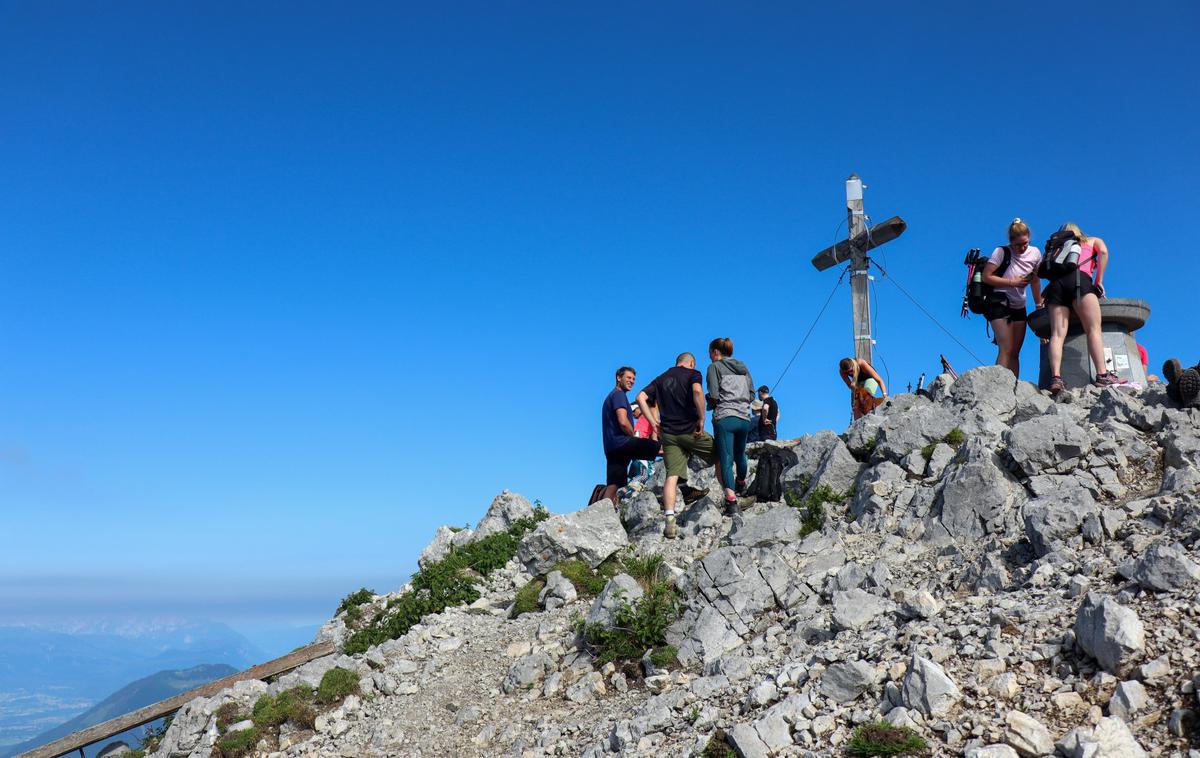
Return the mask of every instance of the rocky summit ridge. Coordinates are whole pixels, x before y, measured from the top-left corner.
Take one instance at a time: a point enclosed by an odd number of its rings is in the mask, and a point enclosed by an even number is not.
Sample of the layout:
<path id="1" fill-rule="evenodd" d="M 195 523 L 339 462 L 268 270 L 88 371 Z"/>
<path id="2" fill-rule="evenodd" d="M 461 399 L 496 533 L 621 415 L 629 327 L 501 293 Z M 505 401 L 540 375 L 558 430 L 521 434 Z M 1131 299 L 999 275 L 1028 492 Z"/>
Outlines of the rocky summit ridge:
<path id="1" fill-rule="evenodd" d="M 480 567 L 452 596 L 463 601 L 388 628 L 403 633 L 377 644 L 359 631 L 411 606 L 432 580 L 419 577 L 395 593 L 358 598 L 323 627 L 318 637 L 364 651 L 321 658 L 270 683 L 248 682 L 183 707 L 151 756 L 162 758 L 220 755 L 305 756 L 837 756 L 857 754 L 856 728 L 882 723 L 908 728 L 927 745 L 918 755 L 1006 758 L 1055 755 L 1070 758 L 1199 758 L 1200 616 L 1200 410 L 1178 408 L 1161 386 L 1072 390 L 1053 399 L 999 367 L 980 367 L 955 379 L 943 374 L 921 395 L 898 395 L 845 430 L 752 446 L 757 461 L 782 460 L 785 502 L 759 502 L 733 518 L 725 517 L 711 469 L 695 471 L 691 481 L 709 494 L 678 515 L 680 539 L 663 540 L 659 477 L 627 498 L 545 518 L 521 495 L 502 492 L 473 531 L 441 527 L 419 561 L 430 574 L 473 546 L 511 550 L 502 566 Z M 357 692 L 317 701 L 304 717 L 277 717 L 268 730 L 258 712 L 297 686 L 320 687 L 334 668 L 357 674 Z M 666 642 L 638 660 L 596 643 L 634 633 Z M 663 630 L 630 615 L 633 606 L 670 612 Z M 252 735 L 234 749 L 228 735 Z"/>

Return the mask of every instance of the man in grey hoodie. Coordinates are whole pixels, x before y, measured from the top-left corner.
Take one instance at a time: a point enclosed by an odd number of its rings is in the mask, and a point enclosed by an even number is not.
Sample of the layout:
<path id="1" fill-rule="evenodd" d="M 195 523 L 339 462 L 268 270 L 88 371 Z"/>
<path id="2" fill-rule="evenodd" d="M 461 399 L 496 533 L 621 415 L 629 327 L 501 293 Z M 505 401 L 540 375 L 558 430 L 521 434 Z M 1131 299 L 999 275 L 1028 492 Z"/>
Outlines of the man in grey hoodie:
<path id="1" fill-rule="evenodd" d="M 744 489 L 748 466 L 745 450 L 751 426 L 751 404 L 754 398 L 754 383 L 746 365 L 733 357 L 733 344 L 731 338 L 718 338 L 711 341 L 709 354 L 712 361 L 707 370 L 707 403 L 713 414 L 714 435 L 719 462 L 719 472 L 724 491 L 726 509 L 730 516 L 738 511 L 737 493 Z"/>

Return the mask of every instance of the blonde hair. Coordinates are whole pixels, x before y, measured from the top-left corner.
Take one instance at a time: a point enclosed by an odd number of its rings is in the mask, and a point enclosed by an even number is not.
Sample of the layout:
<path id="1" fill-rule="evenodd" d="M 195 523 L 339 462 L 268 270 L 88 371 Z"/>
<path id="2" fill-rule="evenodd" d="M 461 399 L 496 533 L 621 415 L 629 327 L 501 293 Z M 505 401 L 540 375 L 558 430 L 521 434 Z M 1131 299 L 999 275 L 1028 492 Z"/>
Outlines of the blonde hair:
<path id="1" fill-rule="evenodd" d="M 1073 232 L 1079 239 L 1081 243 L 1088 241 L 1089 237 L 1085 235 L 1078 225 L 1073 222 L 1068 222 L 1062 226 L 1062 228 Z"/>
<path id="2" fill-rule="evenodd" d="M 1010 242 L 1021 236 L 1031 236 L 1031 232 L 1029 226 L 1018 217 L 1013 219 L 1008 228 L 1008 238 Z"/>

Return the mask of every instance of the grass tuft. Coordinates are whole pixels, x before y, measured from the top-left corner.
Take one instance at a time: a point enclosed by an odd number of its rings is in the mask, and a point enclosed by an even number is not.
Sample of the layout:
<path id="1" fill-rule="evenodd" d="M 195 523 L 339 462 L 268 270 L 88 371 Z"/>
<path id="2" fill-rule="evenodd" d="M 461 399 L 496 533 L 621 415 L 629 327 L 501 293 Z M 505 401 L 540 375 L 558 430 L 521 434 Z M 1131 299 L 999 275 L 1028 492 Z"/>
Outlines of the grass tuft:
<path id="1" fill-rule="evenodd" d="M 737 754 L 734 750 L 728 743 L 726 733 L 722 730 L 718 729 L 714 733 L 700 754 L 700 758 L 737 758 Z"/>
<path id="2" fill-rule="evenodd" d="M 534 579 L 527 583 L 517 592 L 511 613 L 511 618 L 516 618 L 525 613 L 536 612 L 539 608 L 539 597 L 546 584 L 542 579 Z"/>
<path id="3" fill-rule="evenodd" d="M 323 676 L 316 693 L 316 699 L 323 704 L 339 702 L 349 695 L 358 691 L 359 677 L 357 673 L 340 667 L 336 667 L 327 671 Z"/>
<path id="4" fill-rule="evenodd" d="M 261 696 L 254 706 L 251 717 L 257 726 L 263 729 L 280 726 L 287 722 L 301 728 L 310 729 L 315 725 L 316 711 L 313 704 L 315 693 L 311 688 L 301 685 L 284 691 L 275 696 L 265 695 Z"/>
<path id="5" fill-rule="evenodd" d="M 880 721 L 861 725 L 855 729 L 847 745 L 848 754 L 857 758 L 871 758 L 877 756 L 890 756 L 921 755 L 927 750 L 927 742 L 908 727 L 894 726 L 886 722 Z"/>
<path id="6" fill-rule="evenodd" d="M 943 437 L 942 441 L 953 447 L 957 447 L 963 444 L 966 438 L 962 428 L 956 427 L 951 430 Z"/>
<path id="7" fill-rule="evenodd" d="M 644 555 L 635 553 L 625 555 L 622 561 L 625 573 L 637 580 L 642 586 L 644 590 L 659 580 L 659 573 L 666 561 L 661 554 L 655 553 Z"/>
<path id="8" fill-rule="evenodd" d="M 607 581 L 606 577 L 595 572 L 585 563 L 577 559 L 570 559 L 558 563 L 551 569 L 561 572 L 565 578 L 569 580 L 575 588 L 578 595 L 582 597 L 595 597 L 603 588 Z"/>
<path id="9" fill-rule="evenodd" d="M 251 728 L 225 734 L 218 739 L 215 745 L 215 749 L 220 758 L 242 758 L 250 753 L 257 744 L 261 737 L 261 731 L 256 726 Z"/>

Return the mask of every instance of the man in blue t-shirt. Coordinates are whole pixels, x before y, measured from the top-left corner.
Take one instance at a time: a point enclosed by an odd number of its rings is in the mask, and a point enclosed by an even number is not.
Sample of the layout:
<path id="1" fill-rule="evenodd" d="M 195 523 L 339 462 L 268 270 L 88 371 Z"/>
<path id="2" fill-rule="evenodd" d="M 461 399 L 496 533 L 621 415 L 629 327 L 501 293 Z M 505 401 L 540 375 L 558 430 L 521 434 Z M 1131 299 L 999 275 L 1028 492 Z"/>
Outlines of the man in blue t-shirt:
<path id="1" fill-rule="evenodd" d="M 632 411 L 627 395 L 635 383 L 636 373 L 632 367 L 623 366 L 616 371 L 616 385 L 606 398 L 602 406 L 602 417 L 601 421 L 603 444 L 606 460 L 606 486 L 603 496 L 615 504 L 618 490 L 628 484 L 628 471 L 632 460 L 654 460 L 659 450 L 658 440 L 634 437 L 634 432 Z"/>

